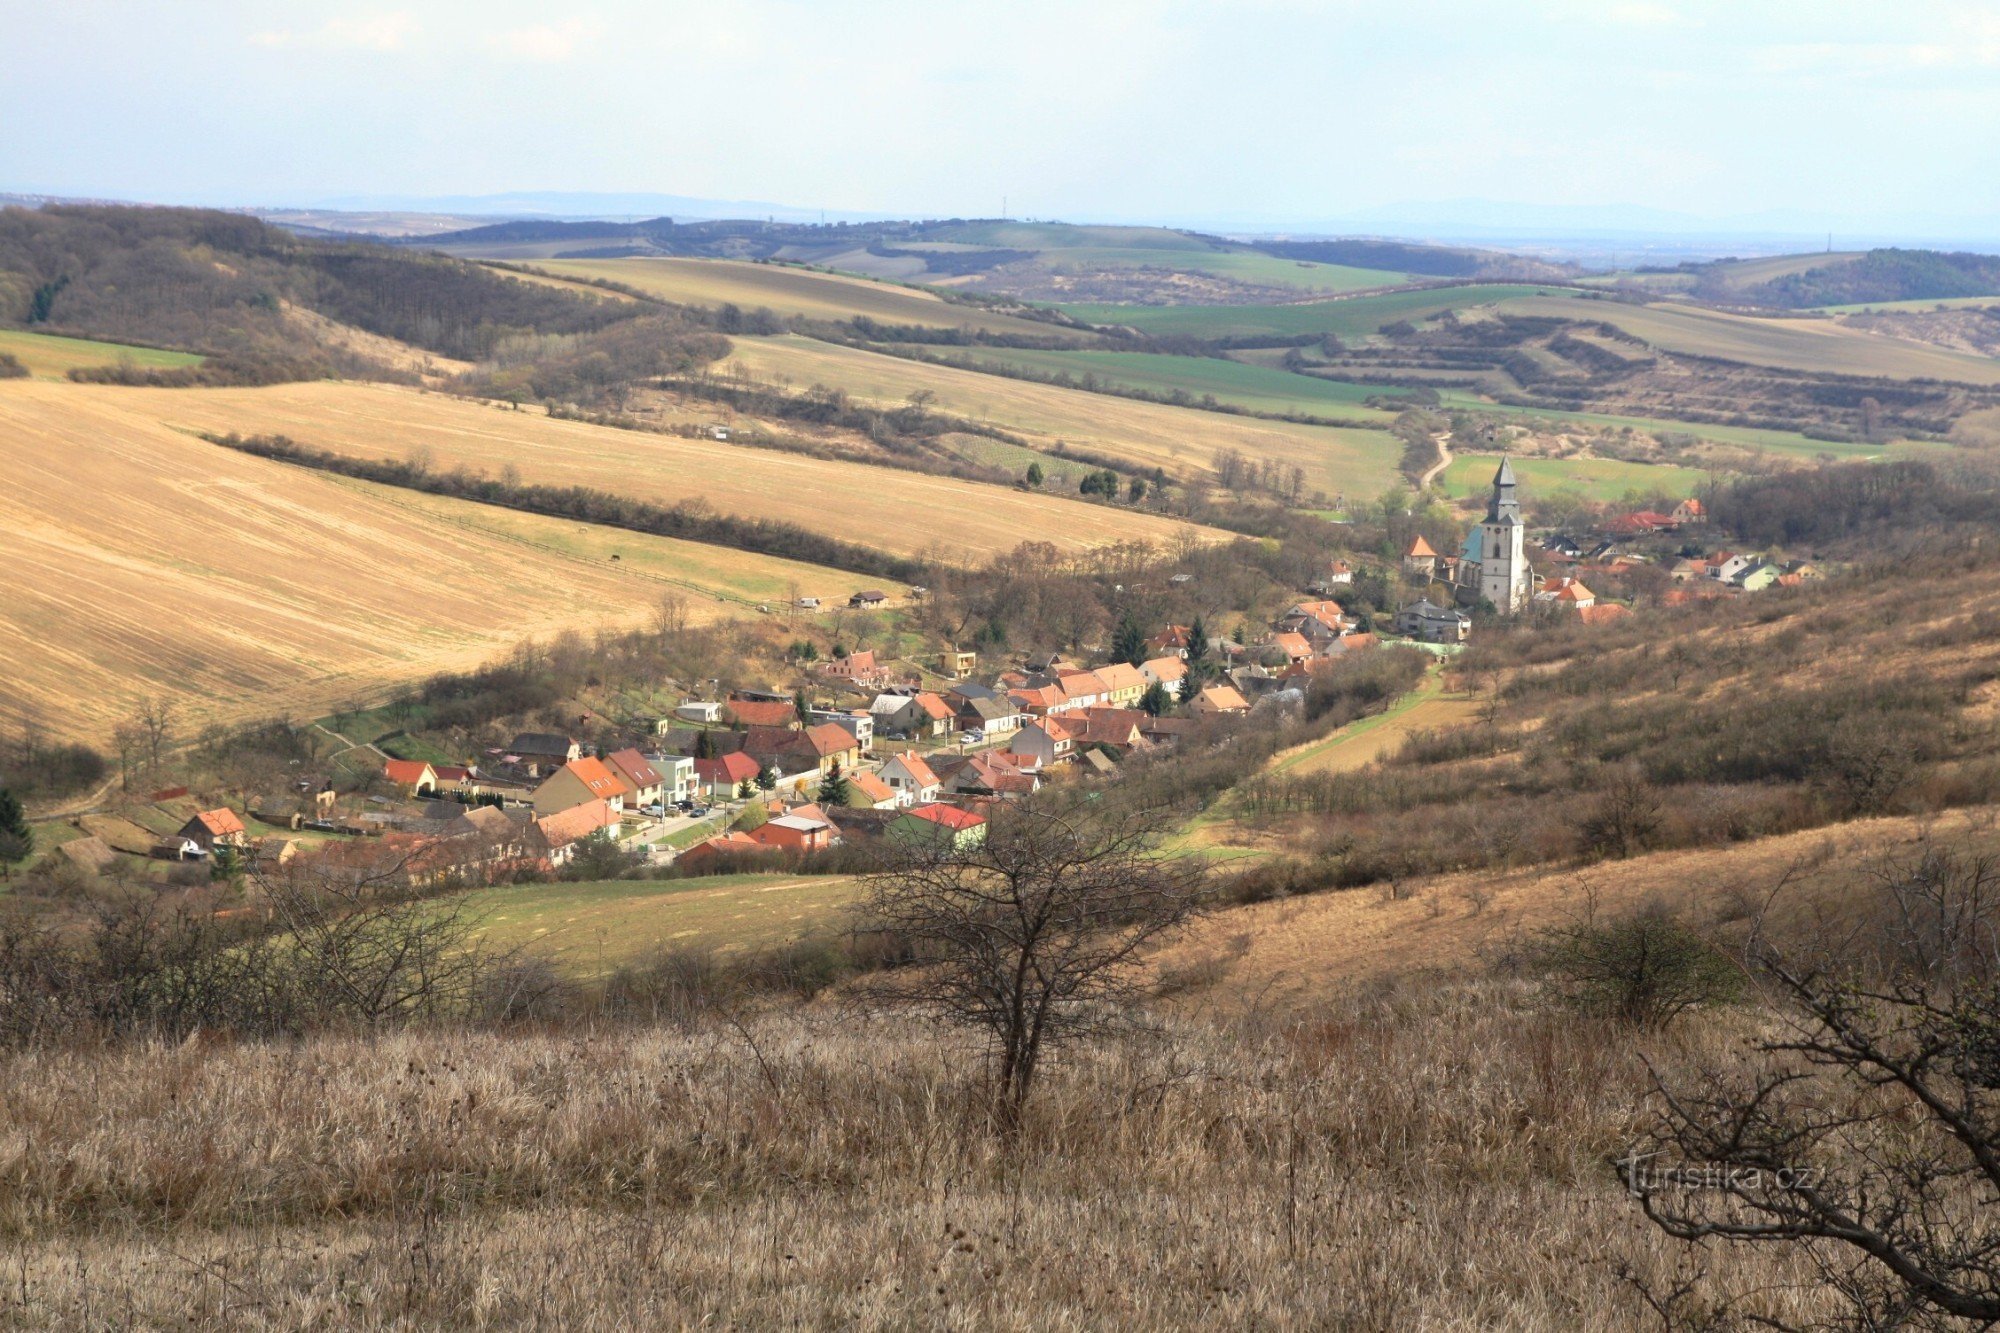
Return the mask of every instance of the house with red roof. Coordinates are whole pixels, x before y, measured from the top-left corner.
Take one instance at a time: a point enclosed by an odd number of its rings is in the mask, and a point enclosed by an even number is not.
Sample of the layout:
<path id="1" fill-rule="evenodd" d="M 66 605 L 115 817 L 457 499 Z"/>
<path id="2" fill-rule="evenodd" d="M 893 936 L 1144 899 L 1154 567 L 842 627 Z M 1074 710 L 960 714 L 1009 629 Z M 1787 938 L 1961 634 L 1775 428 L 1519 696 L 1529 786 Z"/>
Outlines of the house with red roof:
<path id="1" fill-rule="evenodd" d="M 1198 715 L 1240 714 L 1249 711 L 1250 704 L 1233 685 L 1219 683 L 1208 686 L 1199 693 L 1191 703 L 1191 711 Z"/>
<path id="2" fill-rule="evenodd" d="M 888 835 L 907 842 L 926 842 L 944 845 L 955 851 L 973 848 L 984 842 L 988 823 L 984 816 L 951 805 L 929 804 L 915 807 L 905 812 L 889 825 Z"/>
<path id="3" fill-rule="evenodd" d="M 774 729 L 796 728 L 800 722 L 796 706 L 792 701 L 753 700 L 732 698 L 724 706 L 723 719 L 733 726 L 743 729 L 765 728 Z"/>
<path id="4" fill-rule="evenodd" d="M 1075 752 L 1074 733 L 1067 722 L 1051 716 L 1031 720 L 1016 733 L 1008 747 L 1008 753 L 1033 761 L 1038 768 L 1045 769 L 1069 760 Z"/>
<path id="5" fill-rule="evenodd" d="M 614 835 L 621 823 L 619 814 L 608 801 L 597 799 L 584 802 L 545 816 L 538 816 L 536 824 L 547 845 L 550 865 L 559 867 L 573 858 L 579 846 L 587 839 L 605 835 Z"/>
<path id="6" fill-rule="evenodd" d="M 412 796 L 435 794 L 439 784 L 437 773 L 429 763 L 419 760 L 389 759 L 384 763 L 383 774 L 388 781 L 404 789 L 406 794 Z"/>
<path id="7" fill-rule="evenodd" d="M 747 832 L 747 836 L 760 845 L 769 848 L 808 854 L 826 850 L 838 840 L 838 830 L 814 807 L 807 806 L 768 818 L 763 824 Z"/>
<path id="8" fill-rule="evenodd" d="M 912 753 L 894 755 L 880 767 L 878 777 L 894 792 L 897 804 L 905 807 L 936 800 L 941 790 L 940 780 L 924 759 Z"/>
<path id="9" fill-rule="evenodd" d="M 759 764 L 746 753 L 740 751 L 705 759 L 696 758 L 693 762 L 696 787 L 712 800 L 725 800 L 734 798 L 745 782 L 754 783 L 761 771 Z"/>
<path id="10" fill-rule="evenodd" d="M 772 848 L 743 832 L 729 831 L 693 845 L 682 852 L 677 860 L 678 864 L 693 866 L 717 858 L 731 858 L 760 855 L 770 852 Z"/>
<path id="11" fill-rule="evenodd" d="M 1678 524 L 1684 525 L 1706 523 L 1708 519 L 1708 513 L 1700 498 L 1691 497 L 1678 504 L 1670 516 Z"/>
<path id="12" fill-rule="evenodd" d="M 898 805 L 897 793 L 878 774 L 865 770 L 856 770 L 845 774 L 848 788 L 848 805 L 853 808 L 887 810 Z"/>
<path id="13" fill-rule="evenodd" d="M 570 761 L 557 770 L 533 792 L 532 802 L 537 815 L 551 815 L 594 801 L 603 801 L 614 814 L 621 813 L 634 790 L 628 782 L 596 757 L 586 757 Z"/>
<path id="14" fill-rule="evenodd" d="M 667 780 L 660 770 L 636 749 L 628 748 L 604 756 L 603 765 L 623 781 L 632 791 L 627 804 L 637 808 L 664 804 L 667 799 Z"/>
<path id="15" fill-rule="evenodd" d="M 233 811 L 226 808 L 219 808 L 198 813 L 186 822 L 173 837 L 183 843 L 192 842 L 201 853 L 212 853 L 217 846 L 240 848 L 248 844 L 247 830 L 240 817 Z"/>
<path id="16" fill-rule="evenodd" d="M 1161 655 L 1171 655 L 1184 659 L 1192 642 L 1192 627 L 1170 624 L 1166 629 L 1146 641 L 1148 651 Z"/>
<path id="17" fill-rule="evenodd" d="M 1187 674 L 1187 667 L 1184 659 L 1177 655 L 1146 660 L 1138 669 L 1149 683 L 1160 683 L 1172 697 L 1179 699 Z"/>
<path id="18" fill-rule="evenodd" d="M 836 723 L 819 723 L 800 730 L 754 727 L 745 734 L 743 751 L 762 767 L 775 768 L 781 776 L 817 773 L 823 775 L 831 771 L 834 766 L 851 767 L 859 763 L 860 749 L 854 733 Z"/>

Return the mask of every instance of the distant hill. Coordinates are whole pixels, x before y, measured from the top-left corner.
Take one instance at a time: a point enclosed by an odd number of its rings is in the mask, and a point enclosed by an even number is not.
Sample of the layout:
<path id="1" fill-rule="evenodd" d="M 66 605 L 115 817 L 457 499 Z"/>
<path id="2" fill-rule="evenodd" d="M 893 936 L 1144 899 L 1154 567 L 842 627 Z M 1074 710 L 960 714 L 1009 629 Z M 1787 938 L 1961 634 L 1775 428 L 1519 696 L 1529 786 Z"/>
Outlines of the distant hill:
<path id="1" fill-rule="evenodd" d="M 1507 278 L 1531 280 L 1548 280 L 1574 276 L 1581 271 L 1572 266 L 1496 251 L 1368 239 L 1337 239 L 1294 241 L 1255 241 L 1250 243 L 1258 252 L 1283 258 L 1372 269 L 1399 270 L 1410 274 L 1446 278 Z"/>
<path id="2" fill-rule="evenodd" d="M 1928 250 L 1884 248 L 1854 254 L 1828 256 L 1824 262 L 1808 263 L 1805 256 L 1763 280 L 1746 282 L 1740 270 L 1751 265 L 1774 266 L 1774 261 L 1723 262 L 1685 267 L 1696 276 L 1690 294 L 1701 300 L 1784 309 L 2000 295 L 2000 256 Z"/>
<path id="3" fill-rule="evenodd" d="M 353 331 L 461 362 L 485 359 L 507 340 L 524 334 L 592 335 L 651 313 L 631 303 L 602 300 L 574 291 L 516 281 L 460 259 L 384 245 L 309 239 L 238 213 L 167 208 L 56 206 L 0 210 L 0 326 L 197 351 L 212 358 L 198 369 L 173 373 L 206 381 L 256 382 L 336 373 L 401 377 Z"/>

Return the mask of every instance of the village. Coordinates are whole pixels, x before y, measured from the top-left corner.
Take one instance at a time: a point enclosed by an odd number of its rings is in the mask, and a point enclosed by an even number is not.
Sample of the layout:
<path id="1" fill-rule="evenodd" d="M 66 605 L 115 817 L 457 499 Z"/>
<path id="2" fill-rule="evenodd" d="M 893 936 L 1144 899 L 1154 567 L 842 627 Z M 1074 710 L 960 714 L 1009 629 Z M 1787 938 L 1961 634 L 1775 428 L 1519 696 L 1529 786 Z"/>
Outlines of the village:
<path id="1" fill-rule="evenodd" d="M 1315 673 L 1351 654 L 1397 649 L 1447 657 L 1463 650 L 1481 622 L 1500 616 L 1597 625 L 1622 619 L 1649 601 L 1663 606 L 1797 585 L 1820 575 L 1813 563 L 1700 548 L 1708 516 L 1701 502 L 1608 516 L 1583 536 L 1549 530 L 1530 546 L 1513 469 L 1501 460 L 1482 514 L 1448 557 L 1419 534 L 1396 563 L 1354 552 L 1336 554 L 1261 634 L 1217 634 L 1202 623 L 1120 627 L 1122 639 L 1093 654 L 1027 653 L 984 668 L 978 653 L 946 645 L 919 661 L 858 647 L 806 665 L 791 688 L 708 680 L 645 729 L 627 726 L 615 743 L 588 744 L 563 731 L 525 730 L 458 763 L 399 756 L 370 744 L 350 748 L 380 762 L 366 783 L 294 775 L 285 792 L 247 795 L 240 808 L 203 806 L 184 789 L 167 789 L 125 816 L 86 815 L 56 851 L 81 870 L 100 873 L 124 855 L 206 868 L 217 878 L 310 856 L 317 871 L 393 877 L 427 888 L 631 873 L 709 874 L 803 862 L 838 848 L 894 847 L 927 840 L 967 849 L 983 840 L 992 806 L 1031 795 L 1049 783 L 1114 781 L 1130 756 L 1157 754 L 1257 709 L 1297 709 Z M 852 593 L 847 610 L 874 613 L 892 599 L 884 590 Z M 1388 590 L 1393 616 L 1358 595 L 1357 577 Z M 798 595 L 795 612 L 820 614 L 820 598 Z"/>

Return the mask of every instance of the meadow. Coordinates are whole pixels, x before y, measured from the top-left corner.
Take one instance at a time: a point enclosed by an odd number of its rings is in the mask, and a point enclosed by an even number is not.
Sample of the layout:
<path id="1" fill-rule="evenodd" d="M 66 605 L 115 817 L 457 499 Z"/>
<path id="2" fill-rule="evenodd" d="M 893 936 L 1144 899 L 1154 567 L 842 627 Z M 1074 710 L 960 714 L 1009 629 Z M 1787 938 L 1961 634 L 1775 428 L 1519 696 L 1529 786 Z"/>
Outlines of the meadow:
<path id="1" fill-rule="evenodd" d="M 468 897 L 482 920 L 479 937 L 497 948 L 519 947 L 553 961 L 566 976 L 591 981 L 664 950 L 709 951 L 722 956 L 775 948 L 813 936 L 837 934 L 860 890 L 850 877 L 765 874 L 735 874 L 678 880 L 636 880 L 516 885 L 477 891 Z"/>
<path id="2" fill-rule="evenodd" d="M 169 368 L 200 364 L 204 358 L 198 354 L 0 328 L 0 353 L 10 354 L 27 369 L 31 377 L 44 380 L 64 380 L 70 369 L 82 369 L 126 363 L 146 368 Z"/>
<path id="3" fill-rule="evenodd" d="M 1219 358 L 1097 350 L 1053 351 L 984 347 L 942 350 L 941 354 L 970 367 L 992 366 L 1042 375 L 1063 374 L 1080 379 L 1088 375 L 1108 385 L 1151 393 L 1183 392 L 1198 398 L 1210 394 L 1219 402 L 1260 412 L 1328 416 L 1390 423 L 1397 414 L 1363 406 L 1365 399 L 1391 392 L 1380 387 L 1345 383 L 1297 374 L 1281 368 Z"/>
<path id="4" fill-rule="evenodd" d="M 1087 337 L 1062 326 L 991 312 L 977 305 L 949 302 L 926 290 L 782 264 L 693 258 L 631 258 L 543 260 L 533 266 L 560 277 L 614 281 L 672 303 L 712 307 L 733 304 L 744 310 L 768 309 L 781 316 L 834 321 L 864 316 L 888 324 L 967 329 L 1040 337 Z"/>
<path id="5" fill-rule="evenodd" d="M 1217 451 L 1231 448 L 1250 458 L 1304 468 L 1308 489 L 1370 497 L 1393 484 L 1400 446 L 1386 431 L 1301 425 L 1234 416 L 1120 398 L 949 367 L 795 337 L 735 339 L 731 361 L 759 377 L 799 389 L 815 384 L 834 385 L 860 400 L 897 406 L 918 390 L 932 393 L 935 410 L 998 426 L 1046 450 L 1061 441 L 1079 449 L 1124 460 L 1129 466 L 1185 475 L 1206 473 Z"/>
<path id="6" fill-rule="evenodd" d="M 160 424 L 160 406 L 186 407 L 208 391 L 127 389 L 18 381 L 0 384 L 0 437 L 7 440 L 8 464 L 0 488 L 0 563 L 10 571 L 13 591 L 0 610 L 0 725 L 99 742 L 149 694 L 178 698 L 190 726 L 275 716 L 311 716 L 428 674 L 478 665 L 527 637 L 642 621 L 668 592 L 687 592 L 692 619 L 744 614 L 761 589 L 799 584 L 833 593 L 858 583 L 856 576 L 739 552 L 629 533 L 592 534 L 577 525 L 348 481 L 224 450 Z"/>
<path id="7" fill-rule="evenodd" d="M 1658 492 L 1677 497 L 1691 496 L 1710 476 L 1704 470 L 1673 465 L 1637 463 L 1614 459 L 1514 457 L 1512 466 L 1526 493 L 1544 497 L 1566 488 L 1593 502 L 1615 502 L 1630 492 L 1649 494 Z M 1441 490 L 1453 500 L 1488 494 L 1498 458 L 1490 454 L 1457 454 L 1440 479 Z"/>
<path id="8" fill-rule="evenodd" d="M 167 390 L 72 388 L 77 394 L 103 393 L 135 414 L 192 432 L 287 435 L 302 445 L 366 459 L 428 458 L 435 467 L 496 474 L 511 466 L 525 483 L 586 486 L 657 503 L 702 502 L 725 514 L 782 520 L 907 556 L 949 543 L 960 555 L 984 558 L 1007 553 L 1026 540 L 1046 540 L 1071 551 L 1123 540 L 1168 541 L 1186 525 L 1157 515 L 941 476 L 549 417 L 543 413 L 384 385 L 320 382 L 255 389 Z"/>
<path id="9" fill-rule="evenodd" d="M 1363 338 L 1398 320 L 1416 321 L 1449 310 L 1464 309 L 1528 295 L 1562 299 L 1567 289 L 1558 286 L 1515 284 L 1474 284 L 1433 287 L 1328 300 L 1276 305 L 1213 306 L 1191 305 L 1151 306 L 1093 303 L 1064 304 L 1063 308 L 1074 317 L 1092 324 L 1129 326 L 1144 334 L 1212 339 L 1243 337 L 1285 337 L 1331 333 L 1343 339 Z"/>

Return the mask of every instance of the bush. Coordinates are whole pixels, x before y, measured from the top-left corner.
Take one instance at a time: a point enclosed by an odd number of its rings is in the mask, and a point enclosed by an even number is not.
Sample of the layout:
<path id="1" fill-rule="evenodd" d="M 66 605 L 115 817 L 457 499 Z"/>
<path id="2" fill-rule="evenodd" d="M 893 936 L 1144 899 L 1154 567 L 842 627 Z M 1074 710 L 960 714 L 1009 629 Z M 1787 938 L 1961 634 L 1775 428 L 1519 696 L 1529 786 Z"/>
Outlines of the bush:
<path id="1" fill-rule="evenodd" d="M 1649 907 L 1626 919 L 1601 925 L 1590 919 L 1541 931 L 1527 951 L 1528 963 L 1542 976 L 1547 997 L 1576 1010 L 1610 1016 L 1634 1027 L 1658 1029 L 1690 1010 L 1730 1002 L 1741 994 L 1743 977 L 1732 961 L 1679 919 L 1659 907 Z"/>

